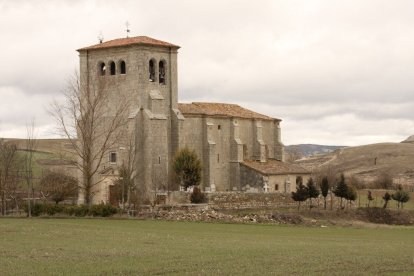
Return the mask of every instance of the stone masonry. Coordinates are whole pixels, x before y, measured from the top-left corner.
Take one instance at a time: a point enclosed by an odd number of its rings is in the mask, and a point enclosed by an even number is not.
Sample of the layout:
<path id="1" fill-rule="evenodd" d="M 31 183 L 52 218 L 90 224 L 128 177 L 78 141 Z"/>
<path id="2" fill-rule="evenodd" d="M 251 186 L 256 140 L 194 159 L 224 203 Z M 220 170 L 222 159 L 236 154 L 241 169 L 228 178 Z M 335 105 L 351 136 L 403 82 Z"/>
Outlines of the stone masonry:
<path id="1" fill-rule="evenodd" d="M 259 169 L 254 172 L 259 176 L 253 176 L 247 172 L 250 168 L 243 165 L 244 161 L 267 163 L 272 160 L 283 162 L 283 145 L 281 141 L 280 119 L 272 118 L 243 108 L 234 104 L 208 103 L 196 103 L 178 104 L 177 54 L 180 46 L 143 36 L 128 38 L 122 38 L 79 49 L 81 86 L 87 89 L 96 89 L 100 81 L 108 80 L 109 85 L 105 87 L 110 94 L 106 116 L 110 117 L 123 98 L 129 100 L 129 123 L 124 132 L 134 137 L 136 154 L 135 166 L 140 184 L 151 188 L 154 181 L 166 183 L 170 179 L 172 158 L 179 149 L 186 147 L 195 150 L 202 163 L 203 171 L 201 187 L 206 191 L 239 191 L 254 190 L 258 192 L 267 192 L 272 191 L 265 180 L 274 177 L 271 175 L 283 176 L 285 181 L 292 174 L 310 175 L 306 170 L 294 171 L 287 169 L 289 165 L 285 163 L 285 171 L 278 169 L 263 175 Z M 111 149 L 111 154 L 117 154 L 116 163 L 110 163 L 110 157 L 104 167 L 118 167 L 125 158 L 125 149 L 121 142 Z M 96 203 L 108 201 L 108 193 L 102 192 L 92 201 Z M 103 181 L 99 189 L 107 192 L 112 181 Z M 293 188 L 284 181 L 283 192 L 289 192 Z"/>

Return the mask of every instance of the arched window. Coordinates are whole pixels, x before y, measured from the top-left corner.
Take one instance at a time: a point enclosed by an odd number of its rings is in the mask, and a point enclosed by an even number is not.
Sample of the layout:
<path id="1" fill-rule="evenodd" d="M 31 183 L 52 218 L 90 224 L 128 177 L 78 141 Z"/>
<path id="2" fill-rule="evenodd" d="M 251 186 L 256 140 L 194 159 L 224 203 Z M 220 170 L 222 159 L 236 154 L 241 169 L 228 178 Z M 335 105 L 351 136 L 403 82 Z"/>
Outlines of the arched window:
<path id="1" fill-rule="evenodd" d="M 149 62 L 149 80 L 150 82 L 154 82 L 155 80 L 155 60 L 153 59 L 152 58 Z"/>
<path id="2" fill-rule="evenodd" d="M 126 65 L 125 61 L 121 60 L 120 65 L 120 74 L 126 74 Z"/>
<path id="3" fill-rule="evenodd" d="M 165 65 L 165 61 L 160 61 L 159 64 L 159 83 L 161 84 L 165 84 L 166 82 Z"/>
<path id="4" fill-rule="evenodd" d="M 104 62 L 101 62 L 99 65 L 99 74 L 102 76 L 106 74 L 106 66 Z"/>
<path id="5" fill-rule="evenodd" d="M 111 75 L 115 75 L 116 73 L 116 67 L 115 62 L 111 61 L 113 62 L 110 62 L 110 73 Z"/>

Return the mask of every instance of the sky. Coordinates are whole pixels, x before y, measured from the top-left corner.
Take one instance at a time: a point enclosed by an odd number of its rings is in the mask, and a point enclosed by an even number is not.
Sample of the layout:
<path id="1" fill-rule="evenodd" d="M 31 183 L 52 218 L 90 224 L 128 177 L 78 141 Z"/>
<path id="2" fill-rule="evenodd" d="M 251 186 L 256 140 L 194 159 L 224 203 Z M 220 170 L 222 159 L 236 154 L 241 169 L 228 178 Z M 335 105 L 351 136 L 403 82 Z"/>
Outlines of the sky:
<path id="1" fill-rule="evenodd" d="M 132 36 L 144 35 L 180 45 L 178 60 L 179 102 L 200 101 L 234 103 L 263 114 L 282 119 L 282 140 L 286 145 L 306 143 L 349 146 L 385 142 L 400 142 L 414 133 L 414 1 L 408 0 L 273 0 L 250 1 L 220 0 L 198 1 L 191 0 L 113 1 L 38 1 L 0 0 L 0 114 L 0 137 L 26 138 L 26 125 L 35 119 L 37 138 L 57 137 L 53 119 L 47 110 L 54 99 L 59 101 L 68 78 L 76 71 L 80 63 L 76 49 L 98 43 L 98 37 L 101 32 L 105 41 L 126 36 L 125 23 L 129 22 Z"/>

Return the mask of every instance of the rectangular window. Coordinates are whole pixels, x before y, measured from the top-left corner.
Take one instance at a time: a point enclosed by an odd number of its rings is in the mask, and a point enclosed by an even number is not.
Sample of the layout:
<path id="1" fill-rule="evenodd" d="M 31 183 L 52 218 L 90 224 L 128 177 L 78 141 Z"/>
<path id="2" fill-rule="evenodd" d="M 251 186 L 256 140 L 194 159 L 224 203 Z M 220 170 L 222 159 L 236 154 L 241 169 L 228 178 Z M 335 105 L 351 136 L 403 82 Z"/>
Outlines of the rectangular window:
<path id="1" fill-rule="evenodd" d="M 109 162 L 112 164 L 116 164 L 117 160 L 117 156 L 116 152 L 110 152 L 109 158 Z"/>
<path id="2" fill-rule="evenodd" d="M 221 125 L 218 125 L 218 130 L 221 130 Z"/>

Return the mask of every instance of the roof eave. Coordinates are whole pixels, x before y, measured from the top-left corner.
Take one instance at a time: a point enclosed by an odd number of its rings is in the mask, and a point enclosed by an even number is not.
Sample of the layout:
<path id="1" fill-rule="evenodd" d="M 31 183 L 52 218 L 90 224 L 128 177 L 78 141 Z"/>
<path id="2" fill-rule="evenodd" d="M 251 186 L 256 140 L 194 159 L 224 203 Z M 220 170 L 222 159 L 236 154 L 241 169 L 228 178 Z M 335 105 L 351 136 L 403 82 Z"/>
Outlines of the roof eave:
<path id="1" fill-rule="evenodd" d="M 151 46 L 165 48 L 169 48 L 177 50 L 181 48 L 180 46 L 171 44 L 172 45 L 159 45 L 148 43 L 130 43 L 132 44 L 118 45 L 106 46 L 100 47 L 96 47 L 96 48 L 93 46 L 81 48 L 76 50 L 76 51 L 81 52 L 93 50 L 101 50 L 113 48 L 119 48 L 131 46 L 140 45 L 147 46 Z"/>

